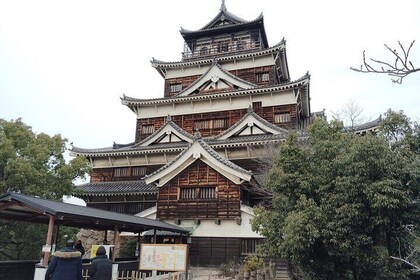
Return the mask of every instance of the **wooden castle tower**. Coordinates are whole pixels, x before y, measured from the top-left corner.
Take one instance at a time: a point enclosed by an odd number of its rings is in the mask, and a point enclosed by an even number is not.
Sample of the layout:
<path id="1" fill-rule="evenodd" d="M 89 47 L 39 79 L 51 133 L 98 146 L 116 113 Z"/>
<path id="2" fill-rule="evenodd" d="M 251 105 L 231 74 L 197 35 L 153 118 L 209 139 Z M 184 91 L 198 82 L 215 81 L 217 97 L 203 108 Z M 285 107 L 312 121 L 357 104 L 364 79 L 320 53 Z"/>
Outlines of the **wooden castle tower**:
<path id="1" fill-rule="evenodd" d="M 123 95 L 121 102 L 133 112 L 137 120 L 135 142 L 128 144 L 115 144 L 111 147 L 94 149 L 72 147 L 72 155 L 84 155 L 92 165 L 91 182 L 78 187 L 84 192 L 80 196 L 89 206 L 156 219 L 190 228 L 190 259 L 192 265 L 217 264 L 255 252 L 256 246 L 263 237 L 252 231 L 249 221 L 253 216 L 252 207 L 264 201 L 265 195 L 261 189 L 260 170 L 256 157 L 266 146 L 280 143 L 285 140 L 290 129 L 303 129 L 311 120 L 309 91 L 310 79 L 308 74 L 294 81 L 290 77 L 286 53 L 286 43 L 284 39 L 270 47 L 268 43 L 262 14 L 253 20 L 244 20 L 229 12 L 223 1 L 219 13 L 208 23 L 200 29 L 192 31 L 181 28 L 180 32 L 185 42 L 181 61 L 167 62 L 153 59 L 151 63 L 164 79 L 165 84 L 163 97 L 152 99 L 140 99 Z M 169 234 L 160 233 L 160 242 L 174 242 L 175 238 Z"/>

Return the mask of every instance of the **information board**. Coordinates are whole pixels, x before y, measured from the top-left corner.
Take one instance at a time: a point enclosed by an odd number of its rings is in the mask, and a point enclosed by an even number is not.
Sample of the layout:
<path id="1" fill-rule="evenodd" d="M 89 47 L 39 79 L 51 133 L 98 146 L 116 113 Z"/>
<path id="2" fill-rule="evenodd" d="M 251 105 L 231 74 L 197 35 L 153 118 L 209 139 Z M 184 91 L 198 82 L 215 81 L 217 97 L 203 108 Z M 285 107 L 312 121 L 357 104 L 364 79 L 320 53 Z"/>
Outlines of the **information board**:
<path id="1" fill-rule="evenodd" d="M 184 244 L 141 244 L 140 259 L 140 270 L 146 270 L 169 271 L 183 271 L 183 272 L 187 270 L 187 263 L 188 245 Z"/>

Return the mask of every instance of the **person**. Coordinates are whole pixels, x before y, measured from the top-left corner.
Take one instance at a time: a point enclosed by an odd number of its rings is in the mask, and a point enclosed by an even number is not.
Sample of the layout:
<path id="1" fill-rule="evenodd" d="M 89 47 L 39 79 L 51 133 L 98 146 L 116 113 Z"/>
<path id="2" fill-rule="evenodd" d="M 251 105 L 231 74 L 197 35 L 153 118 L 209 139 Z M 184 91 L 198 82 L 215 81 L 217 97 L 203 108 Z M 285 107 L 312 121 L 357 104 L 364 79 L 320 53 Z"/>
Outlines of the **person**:
<path id="1" fill-rule="evenodd" d="M 85 250 L 82 244 L 81 240 L 77 240 L 75 245 L 74 248 L 81 253 L 82 258 L 83 257 L 85 253 Z"/>
<path id="2" fill-rule="evenodd" d="M 112 276 L 112 261 L 108 258 L 106 254 L 106 250 L 104 246 L 99 246 L 96 253 L 96 257 L 92 260 L 92 262 L 88 270 L 88 275 L 90 276 L 89 280 L 111 280 Z"/>
<path id="3" fill-rule="evenodd" d="M 54 253 L 53 257 L 49 265 L 45 275 L 45 280 L 82 280 L 82 264 L 81 253 L 73 248 L 74 246 L 74 240 L 67 240 L 66 247 Z"/>

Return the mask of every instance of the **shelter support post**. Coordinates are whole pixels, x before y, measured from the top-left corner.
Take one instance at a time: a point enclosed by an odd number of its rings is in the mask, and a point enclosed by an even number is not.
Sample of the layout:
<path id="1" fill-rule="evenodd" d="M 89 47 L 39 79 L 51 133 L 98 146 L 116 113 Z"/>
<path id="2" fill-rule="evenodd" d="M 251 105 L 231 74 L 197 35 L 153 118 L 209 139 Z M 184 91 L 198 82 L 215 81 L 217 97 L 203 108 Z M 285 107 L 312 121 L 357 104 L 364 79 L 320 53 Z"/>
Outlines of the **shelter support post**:
<path id="1" fill-rule="evenodd" d="M 46 241 L 46 247 L 52 248 L 51 247 L 52 235 L 54 227 L 54 217 L 51 215 L 49 215 L 49 220 L 47 236 Z M 47 249 L 44 253 L 43 262 L 44 267 L 48 266 L 48 261 L 50 252 Z"/>
<path id="2" fill-rule="evenodd" d="M 116 249 L 118 238 L 119 233 L 118 230 L 118 225 L 115 225 L 114 232 L 114 238 L 113 242 L 114 246 L 114 251 L 112 255 L 112 262 L 115 262 Z"/>

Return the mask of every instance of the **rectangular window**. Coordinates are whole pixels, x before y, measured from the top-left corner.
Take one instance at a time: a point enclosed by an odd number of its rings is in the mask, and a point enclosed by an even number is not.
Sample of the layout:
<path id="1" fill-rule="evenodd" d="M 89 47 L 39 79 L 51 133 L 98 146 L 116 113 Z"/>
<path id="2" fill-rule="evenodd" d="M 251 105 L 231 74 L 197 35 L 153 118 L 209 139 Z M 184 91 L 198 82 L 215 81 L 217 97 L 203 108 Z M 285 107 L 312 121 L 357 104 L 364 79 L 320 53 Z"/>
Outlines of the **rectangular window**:
<path id="1" fill-rule="evenodd" d="M 145 176 L 146 174 L 146 167 L 133 167 L 132 170 L 132 176 Z"/>
<path id="2" fill-rule="evenodd" d="M 291 121 L 291 117 L 290 113 L 283 113 L 281 114 L 275 114 L 274 117 L 274 122 L 277 123 L 287 123 Z"/>
<path id="3" fill-rule="evenodd" d="M 130 176 L 129 168 L 127 167 L 125 168 L 115 168 L 114 171 L 114 175 L 112 176 L 117 177 L 126 177 Z"/>
<path id="4" fill-rule="evenodd" d="M 195 121 L 194 124 L 195 128 L 198 129 L 211 129 L 226 128 L 228 122 L 226 118 L 222 118 L 224 119 L 203 120 Z"/>
<path id="5" fill-rule="evenodd" d="M 252 108 L 255 108 L 253 109 L 257 108 L 261 108 L 262 106 L 262 102 L 253 102 L 252 104 Z"/>
<path id="6" fill-rule="evenodd" d="M 242 239 L 241 242 L 241 253 L 244 254 L 255 254 L 257 253 L 256 249 L 257 250 L 258 245 L 262 244 L 264 240 L 260 239 Z"/>
<path id="7" fill-rule="evenodd" d="M 227 52 L 229 49 L 229 41 L 221 41 L 223 42 L 219 42 L 217 46 L 217 51 L 220 52 Z"/>
<path id="8" fill-rule="evenodd" d="M 195 188 L 182 188 L 180 191 L 180 199 L 183 200 L 207 200 L 216 199 L 216 187 L 199 187 Z"/>
<path id="9" fill-rule="evenodd" d="M 256 73 L 256 82 L 265 82 L 270 80 L 270 74 L 267 72 L 263 72 L 261 73 Z"/>
<path id="10" fill-rule="evenodd" d="M 180 83 L 176 83 L 178 84 L 171 84 L 170 87 L 170 92 L 178 92 L 182 90 L 182 84 Z"/>
<path id="11" fill-rule="evenodd" d="M 152 134 L 154 131 L 154 126 L 153 124 L 151 125 L 142 125 L 141 128 L 141 133 L 144 134 Z"/>

